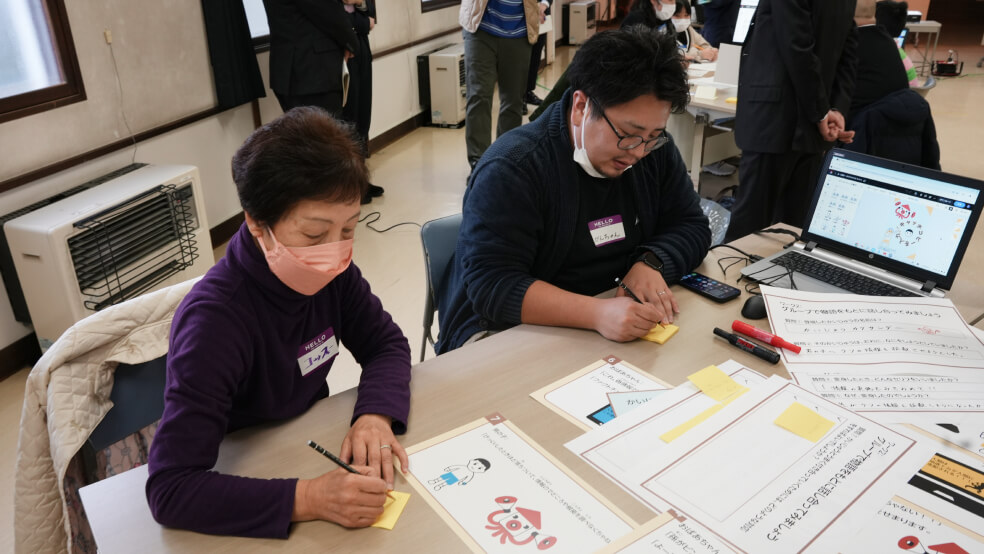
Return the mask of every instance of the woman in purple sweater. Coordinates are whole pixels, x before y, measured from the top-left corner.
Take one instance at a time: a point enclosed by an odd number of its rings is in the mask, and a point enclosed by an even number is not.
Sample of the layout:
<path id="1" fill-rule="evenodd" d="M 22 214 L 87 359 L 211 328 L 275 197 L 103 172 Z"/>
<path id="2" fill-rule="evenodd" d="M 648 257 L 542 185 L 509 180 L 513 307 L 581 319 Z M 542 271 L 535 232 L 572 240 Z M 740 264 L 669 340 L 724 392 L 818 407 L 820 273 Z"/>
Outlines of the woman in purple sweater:
<path id="1" fill-rule="evenodd" d="M 320 519 L 351 527 L 367 527 L 378 517 L 393 480 L 393 455 L 407 468 L 407 456 L 394 435 L 405 432 L 409 408 L 410 355 L 408 342 L 351 260 L 353 235 L 369 176 L 359 148 L 348 130 L 319 108 L 295 108 L 252 134 L 233 157 L 232 170 L 246 222 L 230 241 L 226 254 L 189 293 L 174 315 L 169 346 L 164 412 L 151 448 L 146 492 L 151 511 L 160 524 L 207 533 L 287 538 L 291 522 Z M 243 427 L 295 417 L 329 394 L 325 379 L 342 342 L 363 368 L 350 429 L 341 446 L 340 457 L 353 463 L 361 474 L 351 474 L 340 468 L 313 479 L 258 479 L 213 472 L 220 444 L 227 433 Z"/>

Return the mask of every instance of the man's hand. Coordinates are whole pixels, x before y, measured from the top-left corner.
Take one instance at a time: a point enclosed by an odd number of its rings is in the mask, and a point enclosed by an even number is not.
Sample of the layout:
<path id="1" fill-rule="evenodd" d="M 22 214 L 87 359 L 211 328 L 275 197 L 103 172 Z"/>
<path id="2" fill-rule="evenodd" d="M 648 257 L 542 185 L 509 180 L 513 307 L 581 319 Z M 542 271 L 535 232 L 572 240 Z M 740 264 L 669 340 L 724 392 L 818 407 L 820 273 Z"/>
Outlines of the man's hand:
<path id="1" fill-rule="evenodd" d="M 350 429 L 342 444 L 340 455 L 341 459 L 360 465 L 366 465 L 372 470 L 372 474 L 381 476 L 389 490 L 393 489 L 393 455 L 397 456 L 400 461 L 402 471 L 406 474 L 409 462 L 405 451 L 396 439 L 391 429 L 391 418 L 377 414 L 366 414 L 359 417 Z"/>
<path id="2" fill-rule="evenodd" d="M 674 314 L 679 313 L 679 308 L 674 296 L 665 281 L 661 273 L 642 262 L 636 262 L 622 281 L 643 303 L 652 303 L 659 313 L 659 319 L 653 321 L 661 323 L 673 323 Z M 620 286 L 616 291 L 617 297 L 625 294 Z"/>
<path id="3" fill-rule="evenodd" d="M 354 57 L 354 54 L 350 51 L 349 50 L 345 50 L 344 52 L 344 56 L 343 61 L 347 62 L 350 59 Z"/>
<path id="4" fill-rule="evenodd" d="M 542 2 L 538 4 L 539 10 L 539 20 L 541 24 L 545 23 L 546 17 L 547 4 Z"/>
<path id="5" fill-rule="evenodd" d="M 605 338 L 618 342 L 627 342 L 646 335 L 659 322 L 661 313 L 654 304 L 648 303 L 641 304 L 626 296 L 617 296 L 613 298 L 603 300 L 598 311 L 595 315 L 595 323 L 594 328 Z"/>
<path id="6" fill-rule="evenodd" d="M 374 29 L 376 22 L 375 18 L 373 17 L 369 17 L 369 30 L 371 31 Z"/>
<path id="7" fill-rule="evenodd" d="M 370 526 L 382 513 L 387 491 L 386 483 L 377 477 L 369 476 L 370 468 L 361 466 L 356 468 L 361 474 L 353 474 L 342 468 L 323 474 L 317 478 L 309 480 L 298 480 L 296 487 L 292 521 L 324 520 L 334 522 L 346 527 L 354 528 Z"/>
<path id="8" fill-rule="evenodd" d="M 830 142 L 837 140 L 841 140 L 848 143 L 853 140 L 854 132 L 845 130 L 846 123 L 843 114 L 835 110 L 829 110 L 825 118 L 817 124 L 818 130 L 825 141 Z"/>

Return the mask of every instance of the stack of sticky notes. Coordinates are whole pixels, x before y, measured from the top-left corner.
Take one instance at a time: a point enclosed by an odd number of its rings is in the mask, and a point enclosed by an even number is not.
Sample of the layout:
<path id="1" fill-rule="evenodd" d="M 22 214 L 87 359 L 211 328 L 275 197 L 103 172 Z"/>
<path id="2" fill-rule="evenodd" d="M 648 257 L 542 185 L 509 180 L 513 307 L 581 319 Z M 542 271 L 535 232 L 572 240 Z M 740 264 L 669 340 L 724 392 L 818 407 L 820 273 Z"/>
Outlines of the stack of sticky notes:
<path id="1" fill-rule="evenodd" d="M 667 324 L 662 326 L 658 325 L 652 328 L 648 334 L 642 337 L 642 339 L 660 344 L 663 344 L 675 334 L 679 331 L 679 327 L 671 324 Z"/>

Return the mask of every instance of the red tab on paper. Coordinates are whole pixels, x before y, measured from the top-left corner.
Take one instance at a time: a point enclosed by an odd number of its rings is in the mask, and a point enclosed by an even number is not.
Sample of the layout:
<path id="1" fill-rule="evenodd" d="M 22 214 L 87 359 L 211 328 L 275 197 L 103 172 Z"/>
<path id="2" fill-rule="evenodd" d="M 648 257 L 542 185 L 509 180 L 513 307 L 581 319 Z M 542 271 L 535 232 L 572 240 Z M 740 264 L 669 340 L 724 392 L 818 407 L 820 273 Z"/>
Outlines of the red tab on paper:
<path id="1" fill-rule="evenodd" d="M 666 511 L 669 514 L 675 519 L 681 522 L 685 521 L 688 519 L 684 516 L 679 515 L 674 509 L 670 509 Z"/>
<path id="2" fill-rule="evenodd" d="M 603 358 L 604 361 L 612 365 L 614 365 L 622 361 L 621 359 L 616 356 L 612 355 L 608 355 Z"/>
<path id="3" fill-rule="evenodd" d="M 495 412 L 490 414 L 485 417 L 486 420 L 493 425 L 497 425 L 506 421 L 506 418 L 499 413 Z"/>

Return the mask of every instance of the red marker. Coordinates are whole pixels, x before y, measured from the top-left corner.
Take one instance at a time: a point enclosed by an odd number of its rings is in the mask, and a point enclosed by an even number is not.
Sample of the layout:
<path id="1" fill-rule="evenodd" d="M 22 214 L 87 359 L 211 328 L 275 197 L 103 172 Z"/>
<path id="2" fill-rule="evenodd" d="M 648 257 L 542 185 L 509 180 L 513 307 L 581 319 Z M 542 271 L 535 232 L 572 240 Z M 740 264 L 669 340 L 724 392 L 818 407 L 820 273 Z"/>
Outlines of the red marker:
<path id="1" fill-rule="evenodd" d="M 783 348 L 796 353 L 801 353 L 801 347 L 789 342 L 782 338 L 757 328 L 747 323 L 738 320 L 734 320 L 732 326 L 733 331 L 752 337 L 767 343 L 773 346 Z"/>

